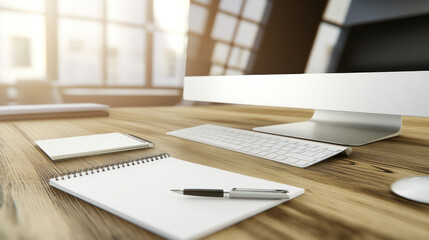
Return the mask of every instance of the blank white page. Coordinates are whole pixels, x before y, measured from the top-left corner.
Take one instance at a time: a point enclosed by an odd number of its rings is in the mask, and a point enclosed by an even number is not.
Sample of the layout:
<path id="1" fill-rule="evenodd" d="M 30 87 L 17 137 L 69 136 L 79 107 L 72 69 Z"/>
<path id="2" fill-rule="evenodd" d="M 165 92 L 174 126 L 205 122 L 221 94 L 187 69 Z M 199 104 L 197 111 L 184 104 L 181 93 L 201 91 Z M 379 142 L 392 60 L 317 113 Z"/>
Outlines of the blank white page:
<path id="1" fill-rule="evenodd" d="M 51 185 L 101 208 L 137 225 L 169 239 L 193 239 L 202 237 L 238 222 L 284 202 L 288 200 L 233 199 L 187 196 L 171 192 L 170 189 L 197 188 L 230 189 L 235 187 L 244 188 L 289 189 L 292 198 L 304 193 L 304 189 L 270 181 L 260 179 L 180 160 L 172 157 L 165 158 L 141 164 L 132 165 L 92 174 L 56 180 L 50 179 Z"/>

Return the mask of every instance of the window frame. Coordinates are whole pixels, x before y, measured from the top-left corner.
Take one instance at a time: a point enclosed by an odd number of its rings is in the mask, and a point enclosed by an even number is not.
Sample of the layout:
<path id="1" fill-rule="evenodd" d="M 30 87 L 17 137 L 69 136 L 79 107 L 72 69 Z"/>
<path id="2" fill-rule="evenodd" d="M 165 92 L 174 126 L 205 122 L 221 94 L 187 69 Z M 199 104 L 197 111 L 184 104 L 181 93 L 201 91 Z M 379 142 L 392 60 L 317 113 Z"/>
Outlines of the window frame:
<path id="1" fill-rule="evenodd" d="M 271 10 L 272 4 L 272 0 L 267 0 L 267 3 L 265 7 L 264 14 L 260 21 L 256 21 L 243 16 L 245 7 L 248 0 L 243 0 L 239 12 L 236 14 L 224 10 L 220 8 L 221 0 L 211 0 L 211 4 L 203 4 L 196 0 L 191 0 L 189 4 L 194 4 L 208 9 L 209 11 L 206 29 L 203 34 L 194 33 L 188 30 L 188 36 L 200 38 L 202 42 L 214 42 L 212 48 L 206 48 L 202 47 L 197 51 L 199 56 L 198 59 L 205 55 L 212 55 L 214 52 L 215 43 L 222 43 L 229 46 L 227 53 L 226 61 L 222 64 L 214 62 L 210 60 L 211 64 L 210 68 L 213 66 L 218 66 L 223 68 L 222 75 L 227 75 L 227 70 L 239 71 L 243 74 L 248 74 L 253 65 L 254 59 L 259 49 L 260 42 Z M 236 18 L 238 22 L 234 28 L 232 39 L 231 41 L 227 41 L 220 39 L 215 39 L 211 37 L 211 35 L 216 18 L 219 13 Z M 235 43 L 238 32 L 239 26 L 242 21 L 245 21 L 254 24 L 258 27 L 258 32 L 256 36 L 255 42 L 252 47 L 245 46 Z M 241 50 L 246 50 L 250 52 L 250 56 L 247 64 L 245 68 L 236 67 L 229 64 L 232 54 L 233 48 L 237 48 Z M 187 62 L 192 64 L 192 61 Z M 203 51 L 210 51 L 206 52 Z"/>

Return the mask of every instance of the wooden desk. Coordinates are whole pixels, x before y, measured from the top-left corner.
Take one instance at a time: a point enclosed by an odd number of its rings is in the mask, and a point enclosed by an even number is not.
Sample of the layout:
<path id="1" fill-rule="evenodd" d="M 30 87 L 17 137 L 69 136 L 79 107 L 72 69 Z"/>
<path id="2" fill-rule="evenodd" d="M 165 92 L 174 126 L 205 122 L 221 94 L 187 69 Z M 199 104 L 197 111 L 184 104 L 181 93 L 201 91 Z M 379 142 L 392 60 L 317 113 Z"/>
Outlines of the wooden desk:
<path id="1" fill-rule="evenodd" d="M 210 123 L 246 129 L 258 126 L 303 120 L 311 116 L 311 111 L 256 107 L 218 105 L 220 106 L 182 107 L 121 108 L 111 110 L 111 116 L 107 118 L 44 120 L 5 122 L 0 123 L 0 239 L 145 239 L 158 237 L 111 214 L 49 186 L 47 178 L 69 171 L 166 152 L 178 158 L 236 172 L 305 188 L 307 193 L 295 199 L 210 236 L 213 239 L 348 239 L 429 239 L 429 205 L 420 204 L 403 199 L 390 192 L 390 184 L 401 178 L 414 175 L 429 174 L 429 119 L 417 118 L 405 118 L 401 136 L 354 149 L 354 154 L 350 157 L 337 156 L 305 169 L 298 168 L 167 135 L 165 132 L 206 123 Z M 54 163 L 33 145 L 33 140 L 103 133 L 108 132 L 132 133 L 154 141 L 156 145 L 152 150 L 141 150 L 75 159 Z"/>

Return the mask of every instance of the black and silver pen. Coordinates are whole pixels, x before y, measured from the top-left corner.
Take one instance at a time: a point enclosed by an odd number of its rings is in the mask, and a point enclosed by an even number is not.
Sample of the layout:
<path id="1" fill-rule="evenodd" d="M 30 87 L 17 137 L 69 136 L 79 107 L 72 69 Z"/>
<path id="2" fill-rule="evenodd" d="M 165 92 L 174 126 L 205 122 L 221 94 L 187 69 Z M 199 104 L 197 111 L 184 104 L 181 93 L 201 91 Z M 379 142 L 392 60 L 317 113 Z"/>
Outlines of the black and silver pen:
<path id="1" fill-rule="evenodd" d="M 195 196 L 210 197 L 235 198 L 248 199 L 289 199 L 289 191 L 281 189 L 261 189 L 239 188 L 232 188 L 231 190 L 217 189 L 172 189 L 171 191 L 179 194 Z"/>

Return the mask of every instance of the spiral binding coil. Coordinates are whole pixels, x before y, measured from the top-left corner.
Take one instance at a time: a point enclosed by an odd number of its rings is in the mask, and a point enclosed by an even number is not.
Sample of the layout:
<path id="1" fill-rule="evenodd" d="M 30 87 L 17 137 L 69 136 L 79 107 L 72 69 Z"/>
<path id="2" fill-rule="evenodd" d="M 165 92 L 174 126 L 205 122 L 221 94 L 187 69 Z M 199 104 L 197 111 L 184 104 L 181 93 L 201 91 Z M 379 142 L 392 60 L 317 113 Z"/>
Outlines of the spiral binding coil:
<path id="1" fill-rule="evenodd" d="M 170 157 L 171 156 L 167 153 L 163 153 L 163 154 L 156 155 L 144 158 L 135 159 L 112 164 L 108 164 L 74 171 L 67 172 L 66 174 L 55 177 L 55 181 L 63 180 L 68 179 L 75 178 L 81 176 L 93 174 L 101 172 L 109 171 L 123 167 L 124 167 L 141 164 Z"/>

